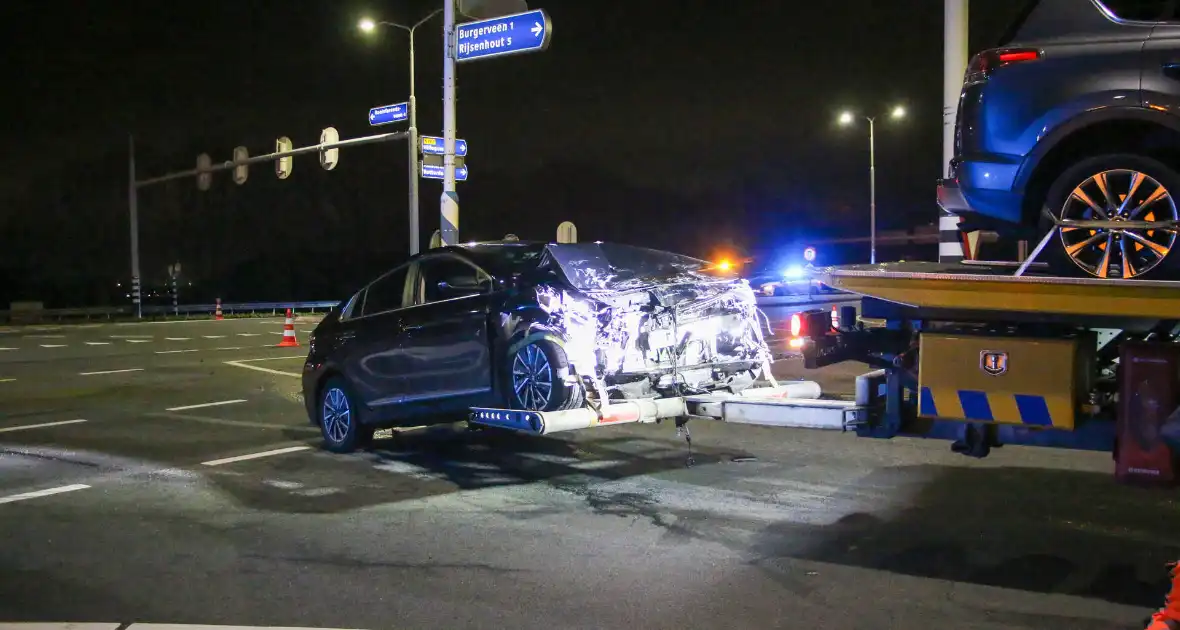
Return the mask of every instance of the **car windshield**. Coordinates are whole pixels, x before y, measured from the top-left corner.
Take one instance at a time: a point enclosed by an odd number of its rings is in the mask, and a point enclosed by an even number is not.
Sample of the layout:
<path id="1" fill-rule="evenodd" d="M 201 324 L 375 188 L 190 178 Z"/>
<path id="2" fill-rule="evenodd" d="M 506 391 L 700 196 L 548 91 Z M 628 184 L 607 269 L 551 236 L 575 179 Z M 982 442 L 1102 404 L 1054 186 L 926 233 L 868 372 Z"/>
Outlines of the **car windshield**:
<path id="1" fill-rule="evenodd" d="M 604 243 L 577 243 L 573 244 L 549 244 L 546 249 L 549 258 L 562 272 L 571 285 L 582 291 L 639 289 L 653 285 L 686 282 L 711 282 L 720 279 L 716 274 L 707 272 L 712 265 L 706 261 L 670 252 L 627 245 Z"/>
<path id="2" fill-rule="evenodd" d="M 462 252 L 473 262 L 494 276 L 502 278 L 535 270 L 540 264 L 545 245 L 541 243 L 482 243 L 462 246 Z"/>

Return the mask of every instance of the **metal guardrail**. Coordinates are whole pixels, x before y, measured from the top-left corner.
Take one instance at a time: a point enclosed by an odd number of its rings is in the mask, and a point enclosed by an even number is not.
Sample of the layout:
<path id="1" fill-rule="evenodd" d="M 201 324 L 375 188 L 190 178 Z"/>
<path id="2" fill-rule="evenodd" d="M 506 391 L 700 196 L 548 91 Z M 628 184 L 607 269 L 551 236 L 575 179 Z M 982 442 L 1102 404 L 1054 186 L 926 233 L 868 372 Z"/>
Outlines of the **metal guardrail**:
<path id="1" fill-rule="evenodd" d="M 119 307 L 105 307 L 37 309 L 14 311 L 0 311 L 0 322 L 15 319 L 42 320 L 85 319 L 110 319 L 134 317 L 134 308 L 130 305 Z M 222 303 L 222 314 L 255 314 L 269 311 L 276 316 L 289 308 L 297 312 L 308 312 L 327 311 L 340 304 L 336 301 L 286 302 L 256 302 Z M 763 307 L 794 306 L 859 300 L 859 296 L 841 293 L 810 293 L 806 294 L 779 296 L 757 296 L 758 304 Z M 168 305 L 144 305 L 142 311 L 145 316 L 174 316 L 213 315 L 217 305 L 210 303 L 172 306 Z"/>
<path id="2" fill-rule="evenodd" d="M 57 320 L 77 318 L 88 319 L 109 319 L 134 317 L 136 311 L 132 305 L 117 307 L 62 308 L 54 309 L 36 309 L 13 311 L 0 311 L 0 320 L 23 319 L 34 320 Z M 329 310 L 339 304 L 340 300 L 330 301 L 296 302 L 257 302 L 221 303 L 222 313 L 227 315 L 249 313 L 253 314 L 268 311 L 277 316 L 290 307 L 295 312 L 313 312 Z M 141 312 L 146 316 L 190 316 L 195 314 L 212 315 L 216 309 L 216 303 L 171 306 L 167 305 L 144 305 Z"/>

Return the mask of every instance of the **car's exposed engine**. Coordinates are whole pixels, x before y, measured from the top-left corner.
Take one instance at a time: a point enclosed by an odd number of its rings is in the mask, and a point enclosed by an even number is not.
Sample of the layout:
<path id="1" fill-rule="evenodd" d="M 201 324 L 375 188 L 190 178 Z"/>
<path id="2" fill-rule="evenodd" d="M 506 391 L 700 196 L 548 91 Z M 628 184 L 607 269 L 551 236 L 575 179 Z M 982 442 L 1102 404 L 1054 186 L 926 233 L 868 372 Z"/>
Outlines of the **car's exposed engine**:
<path id="1" fill-rule="evenodd" d="M 763 337 L 759 313 L 752 289 L 743 280 L 715 280 L 707 282 L 679 283 L 626 292 L 598 291 L 581 294 L 564 289 L 538 286 L 538 303 L 551 315 L 547 326 L 561 335 L 572 370 L 581 378 L 592 380 L 588 392 L 613 398 L 630 398 L 748 387 L 754 381 L 752 372 L 769 360 L 770 352 Z"/>

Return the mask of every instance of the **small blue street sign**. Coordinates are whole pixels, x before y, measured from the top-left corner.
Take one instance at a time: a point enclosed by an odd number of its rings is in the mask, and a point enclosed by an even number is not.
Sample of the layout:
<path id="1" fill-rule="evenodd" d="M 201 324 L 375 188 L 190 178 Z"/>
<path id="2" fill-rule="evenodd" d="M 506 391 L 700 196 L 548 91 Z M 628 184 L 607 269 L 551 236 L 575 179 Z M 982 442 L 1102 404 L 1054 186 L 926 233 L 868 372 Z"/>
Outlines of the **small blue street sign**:
<path id="1" fill-rule="evenodd" d="M 368 119 L 371 126 L 375 126 L 382 125 L 404 121 L 408 119 L 408 103 L 400 103 L 385 106 L 375 107 L 369 110 Z"/>
<path id="2" fill-rule="evenodd" d="M 445 149 L 444 139 L 439 137 L 421 136 L 421 150 L 423 154 L 432 155 L 445 155 Z M 456 157 L 466 157 L 468 148 L 466 140 L 456 139 L 454 148 Z"/>
<path id="3" fill-rule="evenodd" d="M 444 179 L 445 167 L 440 165 L 421 164 L 421 174 L 423 178 L 440 180 Z M 468 177 L 468 167 L 465 165 L 455 167 L 455 175 L 456 181 L 465 181 Z"/>
<path id="4" fill-rule="evenodd" d="M 552 25 L 545 10 L 534 10 L 527 12 L 460 24 L 456 28 L 456 61 L 464 61 L 524 53 L 541 51 L 547 48 L 552 32 Z"/>

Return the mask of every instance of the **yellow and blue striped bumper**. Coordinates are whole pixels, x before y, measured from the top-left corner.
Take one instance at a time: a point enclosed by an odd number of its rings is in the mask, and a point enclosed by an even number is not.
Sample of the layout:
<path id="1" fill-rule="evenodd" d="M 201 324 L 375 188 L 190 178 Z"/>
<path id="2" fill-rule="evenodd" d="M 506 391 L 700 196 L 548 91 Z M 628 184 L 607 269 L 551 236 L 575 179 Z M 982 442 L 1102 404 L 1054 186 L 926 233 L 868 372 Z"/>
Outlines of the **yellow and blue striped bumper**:
<path id="1" fill-rule="evenodd" d="M 1041 428 L 1074 429 L 1079 392 L 1089 392 L 1087 365 L 1093 352 L 1086 352 L 1093 340 L 1085 336 L 1062 338 L 999 337 L 961 334 L 924 333 L 920 335 L 918 415 L 922 417 L 977 422 L 991 422 Z"/>

